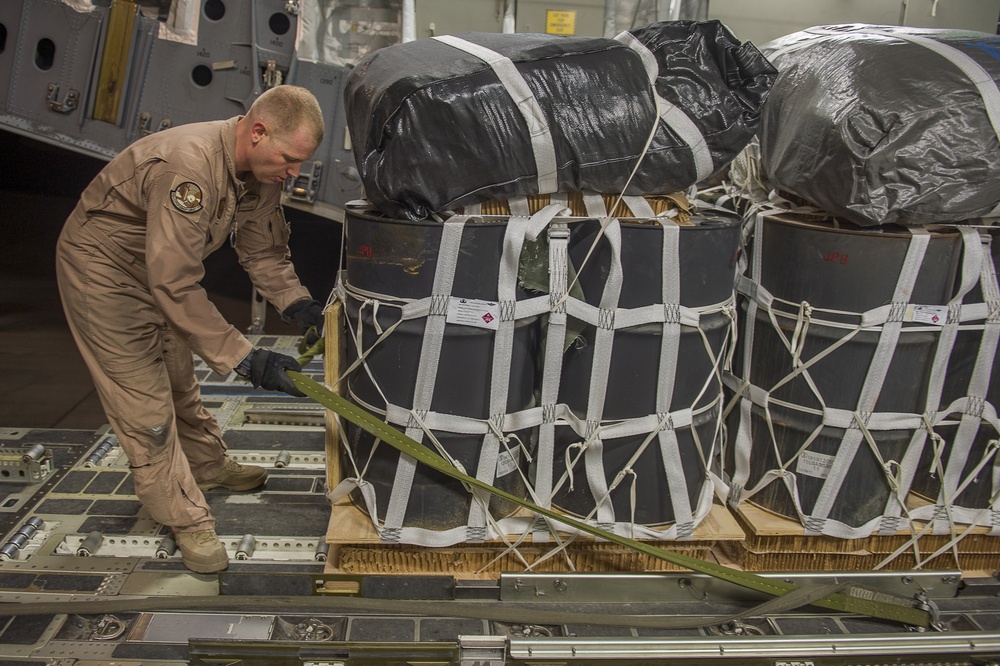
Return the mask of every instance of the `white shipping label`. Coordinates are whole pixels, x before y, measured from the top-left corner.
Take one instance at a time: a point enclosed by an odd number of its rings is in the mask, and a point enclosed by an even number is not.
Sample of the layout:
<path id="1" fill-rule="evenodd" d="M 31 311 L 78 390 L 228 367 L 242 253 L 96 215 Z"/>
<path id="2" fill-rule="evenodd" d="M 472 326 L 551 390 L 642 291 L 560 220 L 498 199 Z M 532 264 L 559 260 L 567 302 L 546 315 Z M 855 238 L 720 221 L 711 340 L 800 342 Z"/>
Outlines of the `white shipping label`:
<path id="1" fill-rule="evenodd" d="M 518 467 L 520 454 L 518 449 L 512 449 L 509 451 L 501 451 L 498 457 L 496 477 L 500 478 L 515 471 Z"/>
<path id="2" fill-rule="evenodd" d="M 946 306 L 915 305 L 910 304 L 907 308 L 906 314 L 903 320 L 908 321 L 943 326 L 947 323 L 948 309 Z"/>
<path id="3" fill-rule="evenodd" d="M 834 461 L 835 457 L 831 455 L 814 452 L 806 450 L 797 458 L 796 469 L 797 473 L 821 479 L 827 478 Z"/>
<path id="4" fill-rule="evenodd" d="M 473 299 L 450 297 L 446 319 L 446 323 L 465 325 L 494 330 L 498 330 L 499 320 L 499 303 Z"/>

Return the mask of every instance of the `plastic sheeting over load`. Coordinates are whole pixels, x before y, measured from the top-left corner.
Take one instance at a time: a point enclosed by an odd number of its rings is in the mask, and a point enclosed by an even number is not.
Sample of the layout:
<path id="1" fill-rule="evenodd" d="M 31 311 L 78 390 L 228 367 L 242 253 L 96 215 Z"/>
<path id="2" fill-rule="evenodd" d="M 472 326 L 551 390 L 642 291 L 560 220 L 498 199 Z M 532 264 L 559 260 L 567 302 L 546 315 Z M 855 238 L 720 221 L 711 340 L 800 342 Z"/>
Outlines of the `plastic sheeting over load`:
<path id="1" fill-rule="evenodd" d="M 586 190 L 605 193 L 650 194 L 680 191 L 727 165 L 756 132 L 762 105 L 777 73 L 751 43 L 740 43 L 719 21 L 699 22 L 662 22 L 620 34 L 617 39 L 476 33 L 432 38 L 381 49 L 360 61 L 346 82 L 345 101 L 353 147 L 368 199 L 390 217 L 420 220 L 437 211 L 497 198 Z"/>
<path id="2" fill-rule="evenodd" d="M 765 107 L 759 133 L 763 168 L 770 184 L 863 226 L 893 223 L 924 224 L 959 221 L 988 215 L 1000 202 L 1000 90 L 1000 37 L 979 32 L 856 25 L 838 25 L 813 28 L 777 39 L 761 49 L 781 71 Z"/>

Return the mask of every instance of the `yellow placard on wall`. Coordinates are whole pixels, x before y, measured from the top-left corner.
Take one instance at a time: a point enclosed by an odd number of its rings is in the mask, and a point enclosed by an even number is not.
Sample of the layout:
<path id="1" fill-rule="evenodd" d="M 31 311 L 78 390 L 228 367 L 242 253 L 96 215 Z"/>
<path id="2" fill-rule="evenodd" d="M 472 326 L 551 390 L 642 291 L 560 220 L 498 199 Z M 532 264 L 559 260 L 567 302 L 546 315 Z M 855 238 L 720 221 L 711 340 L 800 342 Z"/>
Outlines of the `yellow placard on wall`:
<path id="1" fill-rule="evenodd" d="M 576 10 L 547 10 L 546 17 L 546 34 L 563 35 L 567 35 L 571 36 L 575 34 L 575 28 Z"/>

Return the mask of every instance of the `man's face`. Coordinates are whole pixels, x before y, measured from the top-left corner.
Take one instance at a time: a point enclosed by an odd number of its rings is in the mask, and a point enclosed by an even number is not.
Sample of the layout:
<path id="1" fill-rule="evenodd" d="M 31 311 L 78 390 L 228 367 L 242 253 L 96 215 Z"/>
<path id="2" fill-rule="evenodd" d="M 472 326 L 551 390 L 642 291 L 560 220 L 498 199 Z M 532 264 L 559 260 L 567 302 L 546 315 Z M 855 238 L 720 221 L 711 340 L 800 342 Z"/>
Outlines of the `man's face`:
<path id="1" fill-rule="evenodd" d="M 256 179 L 263 183 L 281 183 L 287 178 L 293 178 L 298 176 L 303 162 L 313 156 L 316 146 L 307 128 L 297 128 L 283 136 L 276 135 L 260 122 L 253 127 L 255 141 L 249 154 L 249 166 Z"/>

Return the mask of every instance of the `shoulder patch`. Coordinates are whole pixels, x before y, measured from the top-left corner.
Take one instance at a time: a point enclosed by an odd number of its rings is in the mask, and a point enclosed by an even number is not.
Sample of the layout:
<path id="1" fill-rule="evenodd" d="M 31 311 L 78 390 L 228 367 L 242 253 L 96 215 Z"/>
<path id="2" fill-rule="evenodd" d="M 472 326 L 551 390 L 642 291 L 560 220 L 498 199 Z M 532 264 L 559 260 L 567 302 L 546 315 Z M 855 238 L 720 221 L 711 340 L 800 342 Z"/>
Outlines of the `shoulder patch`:
<path id="1" fill-rule="evenodd" d="M 255 210 L 259 202 L 259 196 L 255 194 L 246 194 L 240 199 L 238 208 L 239 212 L 246 212 Z"/>
<path id="2" fill-rule="evenodd" d="M 190 181 L 186 181 L 177 185 L 175 189 L 171 190 L 170 196 L 171 202 L 179 211 L 186 213 L 193 213 L 202 209 L 203 192 L 199 185 Z"/>

